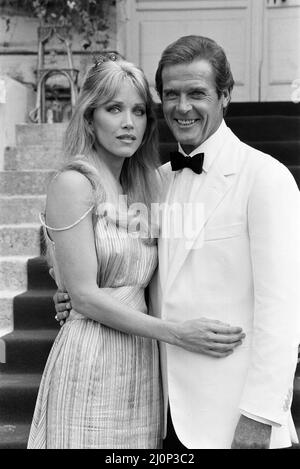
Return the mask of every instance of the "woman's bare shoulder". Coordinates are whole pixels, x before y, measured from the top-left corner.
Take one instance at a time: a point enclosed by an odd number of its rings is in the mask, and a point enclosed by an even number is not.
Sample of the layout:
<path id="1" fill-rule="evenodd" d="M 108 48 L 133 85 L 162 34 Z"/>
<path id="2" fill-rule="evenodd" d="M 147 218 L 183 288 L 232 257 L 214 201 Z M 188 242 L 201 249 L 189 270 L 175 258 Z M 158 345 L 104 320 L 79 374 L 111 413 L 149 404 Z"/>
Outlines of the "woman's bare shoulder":
<path id="1" fill-rule="evenodd" d="M 88 192 L 92 190 L 92 187 L 90 182 L 86 176 L 80 172 L 76 170 L 65 170 L 57 173 L 50 183 L 49 187 L 49 191 L 65 190 L 73 192 L 77 192 L 79 188 Z"/>
<path id="2" fill-rule="evenodd" d="M 46 213 L 48 222 L 52 226 L 64 226 L 75 221 L 79 217 L 90 207 L 93 205 L 94 201 L 93 189 L 89 180 L 81 173 L 75 170 L 66 170 L 57 174 L 50 183 L 48 189 L 47 194 Z"/>

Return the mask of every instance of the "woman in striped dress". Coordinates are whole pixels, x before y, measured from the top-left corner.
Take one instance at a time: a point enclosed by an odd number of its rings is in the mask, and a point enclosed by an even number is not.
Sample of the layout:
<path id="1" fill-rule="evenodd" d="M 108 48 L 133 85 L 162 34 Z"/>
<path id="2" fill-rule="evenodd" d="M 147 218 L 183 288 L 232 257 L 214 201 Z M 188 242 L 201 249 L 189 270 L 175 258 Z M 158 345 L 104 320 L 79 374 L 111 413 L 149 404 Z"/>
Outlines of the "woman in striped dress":
<path id="1" fill-rule="evenodd" d="M 190 339 L 191 324 L 169 322 L 148 316 L 144 293 L 157 265 L 156 232 L 149 229 L 147 216 L 150 212 L 150 205 L 159 193 L 156 128 L 149 86 L 142 71 L 133 65 L 114 56 L 100 58 L 88 72 L 82 87 L 77 105 L 66 132 L 65 149 L 69 160 L 49 185 L 45 215 L 42 221 L 48 243 L 48 254 L 54 269 L 56 281 L 60 289 L 69 291 L 73 309 L 59 332 L 51 350 L 41 381 L 28 443 L 29 449 L 106 448 L 160 448 L 162 440 L 162 398 L 157 340 L 185 347 L 195 336 Z"/>

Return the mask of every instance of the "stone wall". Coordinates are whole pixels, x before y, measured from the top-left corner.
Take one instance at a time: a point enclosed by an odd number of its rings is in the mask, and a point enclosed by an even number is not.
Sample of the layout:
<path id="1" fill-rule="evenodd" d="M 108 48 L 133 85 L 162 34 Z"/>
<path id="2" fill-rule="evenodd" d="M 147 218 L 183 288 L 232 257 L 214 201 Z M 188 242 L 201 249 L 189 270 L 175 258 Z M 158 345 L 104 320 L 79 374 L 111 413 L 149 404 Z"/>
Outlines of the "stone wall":
<path id="1" fill-rule="evenodd" d="M 38 52 L 37 31 L 40 22 L 35 18 L 22 15 L 18 9 L 9 14 L 0 8 L 0 75 L 2 94 L 5 93 L 5 98 L 0 99 L 0 171 L 3 170 L 3 166 L 5 147 L 15 146 L 15 124 L 29 122 L 29 112 L 35 108 L 36 73 Z M 97 55 L 104 51 L 116 51 L 117 34 L 116 5 L 111 6 L 111 0 L 101 0 L 108 2 L 107 15 L 109 28 L 107 32 L 109 40 L 104 49 L 102 40 L 107 38 L 105 31 L 101 37 L 101 31 L 94 39 L 90 48 L 83 50 L 83 38 L 74 31 L 72 42 L 73 67 L 79 70 L 78 83 L 80 87 L 86 70 L 93 62 L 93 54 Z M 45 46 L 45 68 L 69 68 L 65 45 L 56 38 L 52 38 Z M 46 83 L 58 87 L 60 95 L 66 90 L 66 95 L 67 111 L 69 107 L 69 85 L 66 79 L 61 76 L 54 76 Z"/>
<path id="2" fill-rule="evenodd" d="M 23 16 L 16 9 L 16 14 L 12 15 L 8 15 L 0 11 L 0 75 L 6 75 L 20 82 L 33 85 L 36 83 L 35 72 L 37 65 L 37 34 L 38 20 L 34 18 Z M 80 70 L 79 78 L 81 81 L 86 67 L 92 60 L 92 54 L 102 53 L 103 49 L 101 45 L 101 33 L 93 42 L 92 46 L 85 51 L 83 48 L 83 40 L 78 34 L 73 33 L 72 48 L 74 62 L 74 66 Z M 48 50 L 53 49 L 57 52 L 46 55 L 46 60 L 53 68 L 66 65 L 64 50 L 60 41 L 56 40 L 49 43 Z M 108 13 L 109 28 L 108 32 L 109 38 L 109 42 L 105 50 L 116 50 L 116 6 L 110 6 Z M 9 20 L 9 27 L 7 27 L 7 20 Z"/>

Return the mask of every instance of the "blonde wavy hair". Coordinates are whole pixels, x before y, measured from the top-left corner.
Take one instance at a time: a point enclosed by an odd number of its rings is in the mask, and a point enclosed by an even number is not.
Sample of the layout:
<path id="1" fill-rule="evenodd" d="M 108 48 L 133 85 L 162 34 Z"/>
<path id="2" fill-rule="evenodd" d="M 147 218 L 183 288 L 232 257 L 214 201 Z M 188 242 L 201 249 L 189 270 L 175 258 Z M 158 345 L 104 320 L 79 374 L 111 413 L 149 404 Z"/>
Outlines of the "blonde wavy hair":
<path id="1" fill-rule="evenodd" d="M 127 197 L 128 205 L 140 203 L 145 205 L 149 214 L 151 210 L 151 203 L 157 201 L 159 197 L 161 184 L 158 168 L 160 164 L 158 149 L 158 133 L 154 105 L 147 80 L 142 70 L 130 62 L 117 58 L 104 57 L 99 60 L 88 70 L 82 86 L 76 107 L 66 130 L 64 140 L 64 149 L 66 162 L 60 171 L 72 169 L 78 170 L 89 179 L 93 187 L 96 199 L 105 192 L 106 202 L 117 202 L 112 177 L 107 167 L 101 160 L 101 155 L 96 153 L 95 138 L 92 125 L 92 119 L 94 110 L 112 100 L 126 79 L 133 85 L 145 103 L 147 120 L 146 128 L 142 143 L 134 155 L 125 160 L 121 171 L 120 180 L 123 190 Z M 100 161 L 101 172 L 98 170 Z"/>

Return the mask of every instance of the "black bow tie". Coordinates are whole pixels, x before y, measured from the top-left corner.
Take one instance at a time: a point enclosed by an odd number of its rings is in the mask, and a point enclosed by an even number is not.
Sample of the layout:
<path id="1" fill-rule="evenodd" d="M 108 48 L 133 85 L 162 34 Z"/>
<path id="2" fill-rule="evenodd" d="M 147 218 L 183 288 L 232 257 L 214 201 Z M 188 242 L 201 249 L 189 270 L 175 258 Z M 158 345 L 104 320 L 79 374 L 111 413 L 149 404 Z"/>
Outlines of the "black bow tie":
<path id="1" fill-rule="evenodd" d="M 177 151 L 170 153 L 170 159 L 172 170 L 175 171 L 182 169 L 186 167 L 191 169 L 192 170 L 197 174 L 201 174 L 202 172 L 204 157 L 204 153 L 200 153 L 193 156 L 194 157 L 185 156 L 181 153 Z"/>

